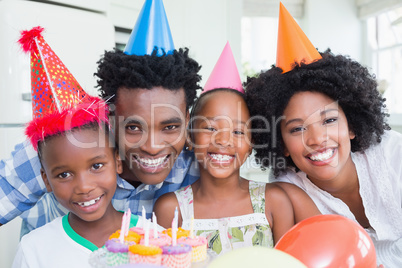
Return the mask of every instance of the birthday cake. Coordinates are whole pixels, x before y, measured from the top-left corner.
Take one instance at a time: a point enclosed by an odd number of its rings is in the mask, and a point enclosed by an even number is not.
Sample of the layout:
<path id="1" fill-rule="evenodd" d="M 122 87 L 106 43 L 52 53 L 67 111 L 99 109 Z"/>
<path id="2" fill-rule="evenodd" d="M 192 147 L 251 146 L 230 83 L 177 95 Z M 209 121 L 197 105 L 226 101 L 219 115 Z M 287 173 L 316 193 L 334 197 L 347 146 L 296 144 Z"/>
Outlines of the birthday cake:
<path id="1" fill-rule="evenodd" d="M 142 217 L 138 221 L 137 226 L 129 228 L 130 217 L 129 213 L 125 213 L 122 219 L 121 229 L 113 233 L 106 242 L 104 247 L 92 252 L 89 262 L 91 266 L 96 268 L 119 267 L 123 265 L 142 265 L 149 264 L 171 268 L 189 268 L 193 264 L 205 261 L 207 257 L 207 240 L 203 237 L 194 236 L 192 230 L 185 230 L 177 226 L 177 213 L 175 213 L 175 217 L 172 223 L 172 228 L 167 229 L 159 232 L 160 227 L 157 223 L 154 214 L 152 224 L 145 217 L 145 211 Z"/>
<path id="2" fill-rule="evenodd" d="M 178 239 L 178 243 L 188 244 L 192 247 L 192 251 L 191 255 L 192 255 L 191 261 L 194 262 L 200 262 L 206 260 L 207 256 L 207 239 L 204 237 L 198 236 L 188 237 L 184 237 L 184 236 Z"/>
<path id="3" fill-rule="evenodd" d="M 162 246 L 162 265 L 171 268 L 183 268 L 190 267 L 191 265 L 191 253 L 192 249 L 190 245 L 186 244 L 178 244 L 176 245 Z"/>

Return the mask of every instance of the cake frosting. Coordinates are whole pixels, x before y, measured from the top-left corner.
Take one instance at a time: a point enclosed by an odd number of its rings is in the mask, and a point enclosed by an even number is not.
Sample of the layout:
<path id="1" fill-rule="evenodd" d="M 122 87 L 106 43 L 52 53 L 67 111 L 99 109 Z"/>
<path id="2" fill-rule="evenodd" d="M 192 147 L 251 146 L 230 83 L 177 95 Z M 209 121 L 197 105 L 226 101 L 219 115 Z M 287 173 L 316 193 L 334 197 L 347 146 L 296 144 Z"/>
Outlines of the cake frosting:
<path id="1" fill-rule="evenodd" d="M 170 268 L 189 268 L 191 265 L 191 254 L 192 248 L 190 245 L 186 244 L 178 244 L 174 246 L 173 245 L 167 246 L 162 246 L 162 265 L 166 266 Z"/>
<path id="2" fill-rule="evenodd" d="M 124 237 L 124 241 L 127 242 L 135 242 L 133 243 L 138 244 L 140 241 L 141 237 L 142 236 L 137 233 L 130 230 L 129 229 L 128 235 Z M 109 237 L 109 240 L 114 239 L 118 239 L 120 236 L 120 230 L 118 230 Z"/>
<path id="3" fill-rule="evenodd" d="M 128 245 L 119 241 L 119 239 L 114 238 L 109 240 L 105 242 L 105 245 L 106 249 L 111 252 L 116 253 L 128 252 Z"/>
<path id="4" fill-rule="evenodd" d="M 177 238 L 185 237 L 189 236 L 190 232 L 189 230 L 182 229 L 180 226 L 177 230 Z M 172 229 L 171 228 L 164 230 L 162 233 L 168 234 L 171 238 L 172 236 Z"/>
<path id="5" fill-rule="evenodd" d="M 141 227 L 133 227 L 128 230 L 136 233 L 140 235 L 140 236 L 144 236 L 145 234 L 145 230 Z M 151 235 L 151 232 L 150 233 Z"/>
<path id="6" fill-rule="evenodd" d="M 196 237 L 182 237 L 178 239 L 178 243 L 184 243 L 190 245 L 192 248 L 192 262 L 197 262 L 204 261 L 207 257 L 207 239 L 204 237 L 198 236 L 194 236 Z"/>
<path id="7" fill-rule="evenodd" d="M 159 233 L 157 238 L 153 237 L 153 233 L 152 236 L 150 233 L 149 241 L 149 245 L 157 246 L 160 247 L 169 245 L 172 243 L 172 239 L 169 235 L 161 233 L 160 235 Z M 145 239 L 144 237 L 140 240 L 139 244 L 145 245 Z"/>
<path id="8" fill-rule="evenodd" d="M 129 259 L 130 263 L 145 263 L 161 265 L 162 255 L 162 250 L 160 247 L 154 246 L 148 246 L 136 244 L 137 245 L 133 245 L 129 246 Z"/>

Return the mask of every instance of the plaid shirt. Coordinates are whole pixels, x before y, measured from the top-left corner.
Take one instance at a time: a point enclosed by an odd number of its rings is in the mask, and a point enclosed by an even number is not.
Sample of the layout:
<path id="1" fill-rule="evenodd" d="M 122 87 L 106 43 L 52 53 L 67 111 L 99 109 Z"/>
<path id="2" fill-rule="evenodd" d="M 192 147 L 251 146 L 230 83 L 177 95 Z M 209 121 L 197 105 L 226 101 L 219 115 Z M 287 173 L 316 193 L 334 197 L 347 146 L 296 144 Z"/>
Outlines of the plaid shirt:
<path id="1" fill-rule="evenodd" d="M 66 214 L 67 210 L 59 204 L 52 193 L 46 193 L 46 189 L 40 174 L 40 170 L 41 166 L 36 152 L 27 140 L 26 142 L 16 145 L 15 149 L 12 153 L 12 158 L 0 161 L 0 223 L 5 224 L 20 215 L 23 220 L 22 224 L 21 235 L 27 234 L 26 233 L 51 221 L 55 218 Z M 147 185 L 143 184 L 136 188 L 118 176 L 117 181 L 117 188 L 112 201 L 114 208 L 125 212 L 129 207 L 133 214 L 141 215 L 143 205 L 147 213 L 147 218 L 151 217 L 153 206 L 157 198 L 166 193 L 175 191 L 182 187 L 194 183 L 199 177 L 199 169 L 193 152 L 184 149 L 176 160 L 174 165 L 170 173 L 163 183 L 155 185 Z"/>

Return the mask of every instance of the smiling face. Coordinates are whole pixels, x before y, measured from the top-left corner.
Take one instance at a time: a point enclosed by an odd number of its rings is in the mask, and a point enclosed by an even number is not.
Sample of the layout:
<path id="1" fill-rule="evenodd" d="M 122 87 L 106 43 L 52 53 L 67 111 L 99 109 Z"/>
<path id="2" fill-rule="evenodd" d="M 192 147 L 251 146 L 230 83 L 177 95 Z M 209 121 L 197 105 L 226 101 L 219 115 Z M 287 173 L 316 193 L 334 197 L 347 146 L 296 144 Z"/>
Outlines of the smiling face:
<path id="1" fill-rule="evenodd" d="M 201 177 L 207 175 L 217 178 L 227 178 L 230 176 L 238 176 L 240 167 L 246 160 L 251 151 L 251 135 L 248 123 L 249 117 L 249 111 L 243 98 L 233 92 L 227 91 L 218 91 L 210 93 L 201 100 L 197 109 L 197 113 L 193 119 L 192 135 L 194 151 L 200 166 Z"/>
<path id="2" fill-rule="evenodd" d="M 74 215 L 84 221 L 89 222 L 97 221 L 103 217 L 108 209 L 112 209 L 111 201 L 116 189 L 116 172 L 120 173 L 122 169 L 120 161 L 116 158 L 117 154 L 114 149 L 109 147 L 107 140 L 107 136 L 102 129 L 98 130 L 90 129 L 79 129 L 65 135 L 56 136 L 52 137 L 44 142 L 41 147 L 41 159 L 43 167 L 41 173 L 48 191 L 52 191 L 59 203 L 69 210 Z"/>
<path id="3" fill-rule="evenodd" d="M 132 89 L 120 88 L 118 92 L 118 97 L 116 103 L 115 120 L 116 120 L 119 149 L 124 165 L 124 171 L 122 177 L 131 183 L 138 181 L 147 184 L 157 184 L 164 181 L 169 174 L 173 166 L 176 159 L 184 147 L 186 136 L 185 132 L 189 116 L 186 107 L 185 93 L 183 89 L 173 91 L 158 87 L 150 89 Z"/>
<path id="4" fill-rule="evenodd" d="M 345 178 L 344 174 L 347 174 L 354 166 L 350 156 L 351 150 L 350 140 L 355 137 L 352 131 L 349 130 L 347 120 L 343 111 L 334 100 L 321 93 L 307 91 L 296 93 L 290 100 L 284 111 L 284 118 L 281 122 L 281 131 L 283 140 L 285 147 L 285 155 L 290 157 L 298 168 L 307 174 L 310 180 L 317 184 L 339 178 Z"/>

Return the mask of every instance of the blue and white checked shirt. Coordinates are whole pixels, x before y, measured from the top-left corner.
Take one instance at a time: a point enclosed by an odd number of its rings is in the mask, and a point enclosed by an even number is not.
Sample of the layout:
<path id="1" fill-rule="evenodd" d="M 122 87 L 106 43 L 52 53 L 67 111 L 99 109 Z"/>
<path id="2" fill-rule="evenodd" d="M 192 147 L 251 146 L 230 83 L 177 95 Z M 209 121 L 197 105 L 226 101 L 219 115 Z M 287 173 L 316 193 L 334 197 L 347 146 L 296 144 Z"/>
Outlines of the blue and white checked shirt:
<path id="1" fill-rule="evenodd" d="M 0 223 L 5 224 L 20 215 L 23 220 L 21 231 L 22 236 L 28 232 L 49 222 L 58 217 L 66 214 L 67 210 L 59 204 L 52 193 L 47 193 L 46 188 L 40 174 L 40 170 L 41 166 L 36 152 L 28 141 L 17 145 L 12 153 L 12 158 L 0 161 Z M 151 217 L 153 206 L 157 198 L 166 193 L 175 191 L 196 181 L 199 177 L 199 172 L 198 165 L 193 152 L 184 149 L 176 160 L 172 169 L 165 181 L 157 185 L 147 185 L 143 184 L 136 188 L 118 176 L 117 181 L 117 188 L 112 201 L 113 205 L 117 210 L 124 211 L 130 208 L 133 214 L 141 215 L 143 205 L 147 213 L 147 218 Z"/>

